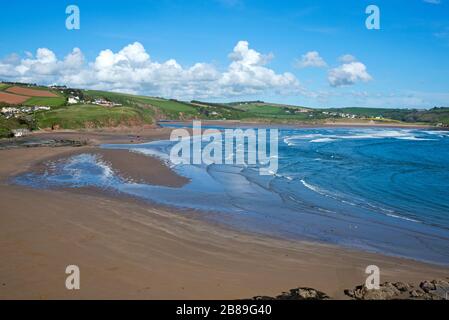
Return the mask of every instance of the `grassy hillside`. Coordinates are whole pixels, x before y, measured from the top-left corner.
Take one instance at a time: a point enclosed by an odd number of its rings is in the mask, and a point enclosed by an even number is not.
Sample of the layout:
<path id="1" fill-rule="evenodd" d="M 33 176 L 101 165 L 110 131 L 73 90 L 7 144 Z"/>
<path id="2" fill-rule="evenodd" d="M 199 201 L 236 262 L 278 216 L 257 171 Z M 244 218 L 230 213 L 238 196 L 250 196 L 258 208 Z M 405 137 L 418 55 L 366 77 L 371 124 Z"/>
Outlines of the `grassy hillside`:
<path id="1" fill-rule="evenodd" d="M 57 106 L 62 106 L 66 104 L 66 98 L 62 96 L 58 97 L 33 97 L 24 102 L 23 105 L 30 106 L 36 106 L 34 105 L 41 106 L 48 106 L 52 107 Z"/>
<path id="2" fill-rule="evenodd" d="M 360 116 L 374 118 L 379 117 L 410 123 L 421 123 L 436 124 L 441 123 L 444 125 L 449 125 L 449 108 L 435 108 L 428 110 L 404 109 L 393 109 L 371 108 L 335 108 L 331 109 L 324 109 L 329 112 L 339 112 L 353 114 Z"/>
<path id="3" fill-rule="evenodd" d="M 44 105 L 52 107 L 50 111 L 39 111 L 32 113 L 24 114 L 8 119 L 0 115 L 0 136 L 10 135 L 11 129 L 25 126 L 31 129 L 38 128 L 59 128 L 68 129 L 131 126 L 151 124 L 159 120 L 190 120 L 194 119 L 215 120 L 231 120 L 254 121 L 277 123 L 322 123 L 326 121 L 367 121 L 373 119 L 377 121 L 437 124 L 449 125 L 449 108 L 437 108 L 426 110 L 363 108 L 314 109 L 297 106 L 269 103 L 260 101 L 223 103 L 213 103 L 198 101 L 187 102 L 178 100 L 93 90 L 61 89 L 57 91 L 43 87 L 33 86 L 32 89 L 45 90 L 55 93 L 58 97 L 32 97 L 23 103 L 24 106 Z M 67 105 L 67 98 L 72 95 L 76 95 L 86 102 L 81 104 Z M 109 101 L 113 106 L 94 105 L 97 99 Z M 9 85 L 0 83 L 0 91 L 7 89 Z"/>
<path id="4" fill-rule="evenodd" d="M 54 109 L 50 111 L 45 111 L 37 112 L 35 117 L 38 127 L 43 128 L 58 128 L 67 129 L 88 128 L 111 127 L 122 125 L 129 126 L 142 125 L 148 123 L 152 123 L 153 120 L 151 111 L 146 111 L 130 107 L 113 107 L 109 108 L 93 105 L 73 105 L 75 106 L 62 107 Z"/>
<path id="5" fill-rule="evenodd" d="M 313 116 L 315 120 L 320 118 L 319 113 L 314 113 L 312 109 L 302 108 L 304 107 L 266 103 L 260 101 L 246 102 L 220 103 L 212 103 L 197 101 L 192 101 L 192 103 L 198 106 L 214 108 L 221 110 L 227 110 L 231 115 L 226 119 L 243 120 L 248 120 L 279 121 L 309 121 Z"/>
<path id="6" fill-rule="evenodd" d="M 101 98 L 106 99 L 113 102 L 122 104 L 126 106 L 140 107 L 142 108 L 151 109 L 154 113 L 156 120 L 164 119 L 175 120 L 202 119 L 207 119 L 240 118 L 241 111 L 227 107 L 212 105 L 199 105 L 192 103 L 170 99 L 170 100 L 161 98 L 115 93 L 100 91 L 93 91 L 89 90 L 85 92 L 85 96 L 92 99 Z"/>
<path id="7" fill-rule="evenodd" d="M 300 107 L 271 104 L 256 102 L 257 103 L 230 104 L 234 107 L 245 112 L 244 118 L 253 119 L 265 119 L 278 120 L 305 121 L 309 121 L 309 119 L 314 118 L 315 120 L 320 118 L 319 114 L 315 113 L 311 110 L 305 109 Z"/>

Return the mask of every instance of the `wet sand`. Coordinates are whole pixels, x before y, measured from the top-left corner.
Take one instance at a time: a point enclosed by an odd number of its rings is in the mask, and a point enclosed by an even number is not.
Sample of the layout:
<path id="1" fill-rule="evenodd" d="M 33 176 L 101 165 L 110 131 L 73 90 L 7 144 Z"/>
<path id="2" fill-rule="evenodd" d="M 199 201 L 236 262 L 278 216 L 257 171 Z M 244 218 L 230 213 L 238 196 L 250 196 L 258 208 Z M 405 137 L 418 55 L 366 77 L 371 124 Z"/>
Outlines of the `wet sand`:
<path id="1" fill-rule="evenodd" d="M 153 169 L 136 177 L 150 183 L 181 184 L 186 182 L 157 160 L 140 155 L 132 155 L 124 160 L 123 150 L 99 150 L 95 145 L 99 143 L 128 143 L 141 139 L 159 139 L 169 136 L 166 129 L 148 129 L 138 132 L 115 131 L 111 132 L 82 132 L 42 133 L 42 136 L 82 138 L 90 141 L 90 145 L 85 147 L 37 148 L 0 150 L 0 299 L 120 299 L 238 299 L 261 295 L 272 296 L 296 287 L 311 287 L 324 292 L 334 298 L 345 298 L 343 290 L 365 282 L 366 276 L 364 272 L 368 265 L 376 264 L 381 269 L 381 281 L 400 281 L 418 283 L 423 280 L 448 277 L 449 272 L 446 268 L 408 260 L 344 249 L 333 246 L 313 243 L 282 240 L 238 232 L 202 221 L 200 213 L 178 211 L 118 195 L 109 195 L 91 188 L 83 192 L 72 190 L 38 190 L 10 184 L 8 180 L 11 176 L 38 167 L 47 159 L 56 159 L 80 152 L 97 152 L 117 170 L 131 178 L 140 173 L 139 166 Z M 79 265 L 81 272 L 81 290 L 69 291 L 65 289 L 65 267 L 72 264 Z"/>
<path id="2" fill-rule="evenodd" d="M 91 146 L 92 147 L 73 148 L 66 151 L 49 157 L 45 157 L 41 160 L 33 165 L 31 169 L 33 171 L 42 172 L 49 169 L 47 164 L 65 160 L 72 157 L 83 154 L 88 154 L 96 156 L 100 160 L 114 169 L 114 173 L 130 182 L 151 184 L 172 187 L 181 187 L 189 182 L 188 179 L 177 174 L 158 159 L 146 156 L 142 154 L 125 150 L 112 150 Z"/>

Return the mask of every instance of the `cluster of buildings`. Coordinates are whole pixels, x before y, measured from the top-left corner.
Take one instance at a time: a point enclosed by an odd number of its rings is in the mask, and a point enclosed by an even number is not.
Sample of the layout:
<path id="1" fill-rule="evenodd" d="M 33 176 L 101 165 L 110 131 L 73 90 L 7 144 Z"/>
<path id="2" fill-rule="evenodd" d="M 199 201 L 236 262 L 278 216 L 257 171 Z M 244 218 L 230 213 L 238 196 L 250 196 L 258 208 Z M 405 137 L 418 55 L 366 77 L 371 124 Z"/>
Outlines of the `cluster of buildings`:
<path id="1" fill-rule="evenodd" d="M 96 105 L 104 106 L 107 107 L 122 106 L 122 104 L 116 103 L 103 99 L 95 99 L 92 103 Z"/>
<path id="2" fill-rule="evenodd" d="M 310 112 L 310 110 L 302 108 L 300 109 L 290 109 L 292 108 L 288 109 L 284 112 L 291 114 L 308 113 Z"/>
<path id="3" fill-rule="evenodd" d="M 322 113 L 325 115 L 336 117 L 346 118 L 350 119 L 354 119 L 357 118 L 357 115 L 351 114 L 346 113 L 334 112 L 323 111 Z"/>
<path id="4" fill-rule="evenodd" d="M 68 89 L 67 86 L 63 85 L 51 85 L 49 88 L 53 90 L 64 90 Z"/>
<path id="5" fill-rule="evenodd" d="M 50 107 L 46 106 L 23 106 L 21 107 L 3 107 L 0 111 L 1 115 L 2 114 L 8 119 L 13 117 L 17 117 L 23 114 L 28 114 L 37 111 L 46 111 L 50 110 Z"/>
<path id="6" fill-rule="evenodd" d="M 92 101 L 85 101 L 81 99 L 77 96 L 72 96 L 68 97 L 68 104 L 71 104 L 88 103 L 106 107 L 122 106 L 122 104 L 116 103 L 103 99 L 96 99 Z"/>

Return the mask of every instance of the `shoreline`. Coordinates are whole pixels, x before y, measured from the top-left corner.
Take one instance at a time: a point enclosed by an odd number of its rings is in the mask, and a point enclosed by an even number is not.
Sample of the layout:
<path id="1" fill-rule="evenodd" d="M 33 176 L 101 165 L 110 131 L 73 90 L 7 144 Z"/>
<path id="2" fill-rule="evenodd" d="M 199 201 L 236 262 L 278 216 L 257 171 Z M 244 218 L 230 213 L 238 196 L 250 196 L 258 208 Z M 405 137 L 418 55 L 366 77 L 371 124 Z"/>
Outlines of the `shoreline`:
<path id="1" fill-rule="evenodd" d="M 426 129 L 433 130 L 431 129 L 449 131 L 449 128 L 422 124 L 392 123 L 348 122 L 331 122 L 311 124 L 299 123 L 274 123 L 253 121 L 225 120 L 200 120 L 203 125 L 213 125 L 235 127 L 257 127 L 266 128 L 275 127 L 281 129 L 319 128 L 372 128 L 391 128 Z M 174 125 L 179 124 L 184 125 L 188 125 L 192 123 L 192 121 L 159 121 L 159 125 L 163 124 Z"/>
<path id="2" fill-rule="evenodd" d="M 298 286 L 308 286 L 322 291 L 334 298 L 344 299 L 343 290 L 365 282 L 364 268 L 371 264 L 378 264 L 382 271 L 381 281 L 406 281 L 415 282 L 449 276 L 448 268 L 407 259 L 348 249 L 325 244 L 300 241 L 291 241 L 236 231 L 220 225 L 203 221 L 200 214 L 155 205 L 129 197 L 109 195 L 93 190 L 40 190 L 8 184 L 7 178 L 29 169 L 45 160 L 58 158 L 73 154 L 98 150 L 96 146 L 0 150 L 0 195 L 4 211 L 0 216 L 2 261 L 9 261 L 0 267 L 0 278 L 6 285 L 0 291 L 1 298 L 80 298 L 195 299 L 241 299 L 259 295 L 275 295 Z M 88 289 L 76 293 L 65 290 L 63 286 L 65 276 L 63 265 L 78 262 L 86 277 L 82 279 Z M 123 132 L 93 133 L 70 132 L 61 134 L 65 137 L 78 135 L 98 143 L 125 143 L 137 139 Z M 139 133 L 142 139 L 159 139 L 168 133 L 166 129 Z M 157 159 L 151 158 L 150 165 L 158 168 L 151 174 L 164 182 L 168 172 L 161 173 L 159 165 L 166 166 Z M 115 163 L 124 173 L 145 155 L 140 156 L 127 164 Z M 116 159 L 123 156 L 113 150 L 108 156 L 113 166 Z M 76 258 L 67 257 L 67 251 L 74 254 Z M 50 133 L 57 137 L 61 133 Z"/>

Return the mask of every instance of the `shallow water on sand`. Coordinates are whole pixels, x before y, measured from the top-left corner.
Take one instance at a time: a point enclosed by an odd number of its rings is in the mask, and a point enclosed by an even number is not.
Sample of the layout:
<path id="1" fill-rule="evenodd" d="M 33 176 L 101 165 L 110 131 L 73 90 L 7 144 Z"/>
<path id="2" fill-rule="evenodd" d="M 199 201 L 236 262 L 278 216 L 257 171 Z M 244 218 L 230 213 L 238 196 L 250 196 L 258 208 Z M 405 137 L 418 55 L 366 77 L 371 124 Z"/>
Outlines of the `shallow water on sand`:
<path id="1" fill-rule="evenodd" d="M 190 183 L 180 189 L 142 184 L 124 180 L 98 158 L 89 154 L 75 156 L 62 163 L 54 163 L 52 170 L 42 173 L 27 173 L 16 178 L 16 183 L 38 187 L 71 187 L 94 186 L 111 189 L 166 205 L 215 212 L 204 216 L 242 230 L 256 232 L 293 239 L 313 240 L 442 264 L 449 265 L 449 132 L 411 129 L 361 128 L 317 128 L 313 129 L 280 129 L 279 152 L 279 169 L 276 175 L 261 176 L 257 166 L 202 165 L 176 165 L 170 164 L 168 155 L 173 142 L 159 141 L 137 145 L 104 145 L 103 148 L 124 149 L 159 157 L 173 167 L 178 173 L 191 179 Z"/>

